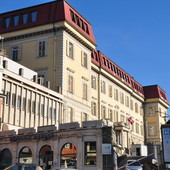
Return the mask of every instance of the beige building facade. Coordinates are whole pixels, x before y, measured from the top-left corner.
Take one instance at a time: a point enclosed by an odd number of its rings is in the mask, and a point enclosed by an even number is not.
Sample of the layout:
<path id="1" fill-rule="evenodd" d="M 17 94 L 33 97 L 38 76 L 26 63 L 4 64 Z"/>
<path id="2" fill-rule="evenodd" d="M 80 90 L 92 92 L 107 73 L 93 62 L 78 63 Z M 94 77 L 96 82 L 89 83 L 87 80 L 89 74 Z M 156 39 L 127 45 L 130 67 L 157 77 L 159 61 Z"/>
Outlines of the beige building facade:
<path id="1" fill-rule="evenodd" d="M 88 120 L 103 120 L 113 127 L 116 134 L 115 142 L 119 146 L 117 152 L 120 154 L 131 154 L 131 144 L 141 144 L 149 142 L 161 141 L 160 129 L 160 125 L 166 121 L 158 112 L 167 114 L 167 110 L 169 106 L 166 94 L 159 86 L 152 86 L 152 90 L 155 95 L 151 95 L 147 85 L 145 88 L 136 81 L 126 72 L 118 66 L 101 52 L 96 50 L 96 43 L 91 24 L 64 0 L 60 0 L 27 8 L 0 14 L 1 19 L 0 26 L 0 33 L 4 38 L 4 48 L 8 57 L 9 58 L 33 70 L 38 73 L 38 82 L 49 87 L 51 89 L 60 93 L 65 104 L 64 110 L 58 120 L 63 123 L 74 122 L 80 122 Z M 154 116 L 148 116 L 151 110 L 152 105 L 154 109 Z M 48 125 L 46 118 L 43 123 L 36 125 Z M 156 93 L 160 91 L 163 93 Z"/>

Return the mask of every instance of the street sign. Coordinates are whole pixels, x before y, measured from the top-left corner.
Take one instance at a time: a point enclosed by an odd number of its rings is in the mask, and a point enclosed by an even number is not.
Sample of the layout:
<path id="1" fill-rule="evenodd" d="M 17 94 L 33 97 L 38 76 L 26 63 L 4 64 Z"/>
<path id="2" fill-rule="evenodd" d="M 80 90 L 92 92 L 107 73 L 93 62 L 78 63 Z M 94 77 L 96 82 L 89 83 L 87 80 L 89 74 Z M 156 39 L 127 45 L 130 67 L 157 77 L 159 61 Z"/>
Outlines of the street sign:
<path id="1" fill-rule="evenodd" d="M 102 154 L 105 155 L 111 155 L 111 144 L 102 144 Z"/>
<path id="2" fill-rule="evenodd" d="M 162 140 L 163 148 L 164 162 L 166 163 L 170 163 L 170 125 L 163 125 L 161 126 L 162 132 Z"/>

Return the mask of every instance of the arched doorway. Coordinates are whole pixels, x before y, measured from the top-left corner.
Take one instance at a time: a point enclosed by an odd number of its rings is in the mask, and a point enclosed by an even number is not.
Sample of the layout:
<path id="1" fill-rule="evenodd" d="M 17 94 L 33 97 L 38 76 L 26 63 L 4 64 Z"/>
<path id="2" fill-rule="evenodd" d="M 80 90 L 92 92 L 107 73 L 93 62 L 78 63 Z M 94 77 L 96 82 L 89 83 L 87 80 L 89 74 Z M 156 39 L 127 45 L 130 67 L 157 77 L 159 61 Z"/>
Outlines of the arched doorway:
<path id="1" fill-rule="evenodd" d="M 60 166 L 63 168 L 76 168 L 77 166 L 77 151 L 75 145 L 71 143 L 67 143 L 62 147 L 61 152 L 61 157 Z"/>
<path id="2" fill-rule="evenodd" d="M 5 149 L 1 151 L 0 156 L 0 170 L 2 166 L 3 169 L 4 168 L 8 166 L 12 165 L 12 154 L 10 150 L 9 149 Z"/>
<path id="3" fill-rule="evenodd" d="M 46 170 L 51 169 L 51 167 L 53 164 L 53 151 L 51 151 L 51 146 L 47 145 L 45 145 L 40 149 L 39 154 L 39 165 L 44 169 L 42 170 Z"/>
<path id="4" fill-rule="evenodd" d="M 32 163 L 32 152 L 30 148 L 29 147 L 25 147 L 21 149 L 19 153 L 19 163 L 29 163 L 27 164 Z"/>

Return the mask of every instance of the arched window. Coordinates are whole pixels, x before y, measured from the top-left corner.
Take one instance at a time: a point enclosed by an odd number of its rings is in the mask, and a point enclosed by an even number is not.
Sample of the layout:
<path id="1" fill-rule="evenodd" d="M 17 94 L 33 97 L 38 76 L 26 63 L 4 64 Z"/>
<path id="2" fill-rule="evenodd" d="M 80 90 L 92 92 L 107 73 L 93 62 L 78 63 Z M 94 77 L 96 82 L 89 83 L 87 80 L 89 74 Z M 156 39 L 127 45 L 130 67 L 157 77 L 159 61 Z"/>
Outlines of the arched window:
<path id="1" fill-rule="evenodd" d="M 21 149 L 19 153 L 19 163 L 32 163 L 32 153 L 30 148 L 29 147 L 25 147 Z"/>
<path id="2" fill-rule="evenodd" d="M 44 169 L 42 170 L 51 169 L 51 167 L 53 164 L 53 151 L 51 151 L 51 146 L 47 145 L 45 145 L 40 149 L 39 154 L 39 165 Z"/>
<path id="3" fill-rule="evenodd" d="M 62 147 L 61 152 L 61 160 L 60 164 L 61 168 L 76 168 L 77 166 L 77 151 L 75 145 L 71 143 L 67 143 Z"/>
<path id="4" fill-rule="evenodd" d="M 12 155 L 10 150 L 9 149 L 5 149 L 1 151 L 0 156 L 0 167 L 4 168 L 8 166 L 12 165 Z"/>

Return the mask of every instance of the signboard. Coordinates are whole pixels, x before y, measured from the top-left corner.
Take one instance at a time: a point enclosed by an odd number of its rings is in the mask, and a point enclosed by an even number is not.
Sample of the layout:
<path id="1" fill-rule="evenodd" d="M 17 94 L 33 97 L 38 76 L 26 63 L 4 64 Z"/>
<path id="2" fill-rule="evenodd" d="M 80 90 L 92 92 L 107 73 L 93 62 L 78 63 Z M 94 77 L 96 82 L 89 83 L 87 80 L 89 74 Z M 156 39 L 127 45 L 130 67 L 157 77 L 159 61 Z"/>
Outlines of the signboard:
<path id="1" fill-rule="evenodd" d="M 170 163 L 170 126 L 164 125 L 162 125 L 162 140 L 163 148 L 164 162 L 166 163 Z"/>
<path id="2" fill-rule="evenodd" d="M 111 155 L 111 144 L 102 144 L 102 154 L 105 155 Z"/>

